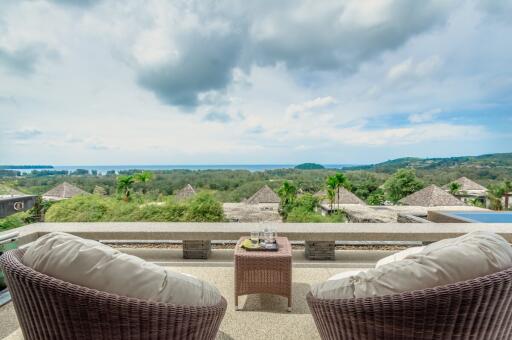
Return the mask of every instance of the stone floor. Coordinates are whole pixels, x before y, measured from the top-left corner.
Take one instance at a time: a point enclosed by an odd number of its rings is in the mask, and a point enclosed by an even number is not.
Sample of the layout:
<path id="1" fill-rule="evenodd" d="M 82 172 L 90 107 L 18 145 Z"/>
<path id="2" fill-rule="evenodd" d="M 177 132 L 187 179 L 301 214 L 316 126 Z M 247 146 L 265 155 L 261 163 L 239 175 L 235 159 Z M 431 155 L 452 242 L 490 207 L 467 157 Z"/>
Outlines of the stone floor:
<path id="1" fill-rule="evenodd" d="M 373 266 L 376 260 L 388 254 L 381 252 L 337 252 L 337 261 L 317 262 L 304 260 L 303 252 L 294 252 L 292 312 L 287 312 L 287 302 L 285 298 L 271 295 L 256 294 L 240 298 L 241 311 L 234 310 L 232 251 L 215 251 L 209 261 L 184 261 L 179 258 L 178 253 L 169 255 L 168 250 L 164 259 L 159 252 L 135 249 L 130 251 L 148 260 L 163 264 L 173 270 L 190 274 L 210 282 L 218 287 L 228 302 L 228 308 L 224 319 L 221 325 L 218 339 L 319 339 L 318 334 L 306 302 L 305 297 L 312 283 L 322 281 L 333 275 L 342 271 Z M 16 321 L 12 303 L 0 308 L 0 339 L 17 340 L 23 339 Z"/>

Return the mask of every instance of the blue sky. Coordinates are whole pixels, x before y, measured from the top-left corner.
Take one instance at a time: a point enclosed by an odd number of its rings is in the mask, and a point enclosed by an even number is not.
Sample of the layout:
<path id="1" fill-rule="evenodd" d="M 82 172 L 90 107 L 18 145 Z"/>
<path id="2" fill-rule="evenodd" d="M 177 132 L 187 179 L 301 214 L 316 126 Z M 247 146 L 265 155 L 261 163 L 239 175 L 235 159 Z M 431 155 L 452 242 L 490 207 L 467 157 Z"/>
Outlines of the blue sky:
<path id="1" fill-rule="evenodd" d="M 101 164 L 183 164 L 297 163 L 308 161 L 324 163 L 371 163 L 404 156 L 438 157 L 512 151 L 512 46 L 506 38 L 512 36 L 512 2 L 495 0 L 450 1 L 438 0 L 412 1 L 408 0 L 282 1 L 166 1 L 162 0 L 14 1 L 0 2 L 0 163 Z"/>

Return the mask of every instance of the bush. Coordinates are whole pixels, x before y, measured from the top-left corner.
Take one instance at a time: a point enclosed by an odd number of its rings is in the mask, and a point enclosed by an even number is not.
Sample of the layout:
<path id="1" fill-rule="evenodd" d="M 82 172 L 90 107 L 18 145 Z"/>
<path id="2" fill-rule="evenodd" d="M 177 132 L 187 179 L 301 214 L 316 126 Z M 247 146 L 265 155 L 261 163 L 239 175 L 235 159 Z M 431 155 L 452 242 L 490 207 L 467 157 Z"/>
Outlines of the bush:
<path id="1" fill-rule="evenodd" d="M 201 193 L 191 200 L 183 203 L 170 200 L 159 202 L 150 202 L 139 204 L 136 199 L 129 202 L 125 202 L 119 199 L 95 195 L 83 196 L 78 196 L 70 199 L 57 202 L 50 207 L 45 216 L 47 222 L 91 222 L 124 221 L 183 222 L 187 221 L 208 222 L 216 222 L 224 220 L 222 205 L 209 194 Z"/>
<path id="2" fill-rule="evenodd" d="M 203 222 L 219 222 L 224 220 L 224 216 L 223 209 L 222 205 L 211 195 L 207 193 L 198 193 L 189 203 L 185 218 L 186 221 Z"/>

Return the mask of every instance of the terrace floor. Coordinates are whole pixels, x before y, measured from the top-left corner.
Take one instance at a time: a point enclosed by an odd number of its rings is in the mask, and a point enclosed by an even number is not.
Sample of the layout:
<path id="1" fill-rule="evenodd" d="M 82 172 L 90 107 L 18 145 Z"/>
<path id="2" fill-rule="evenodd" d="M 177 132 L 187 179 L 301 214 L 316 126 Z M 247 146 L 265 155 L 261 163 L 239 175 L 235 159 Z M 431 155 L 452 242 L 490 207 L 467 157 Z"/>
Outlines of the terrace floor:
<path id="1" fill-rule="evenodd" d="M 309 261 L 304 258 L 304 252 L 300 250 L 293 252 L 293 285 L 292 312 L 287 312 L 286 298 L 270 295 L 256 294 L 241 298 L 240 303 L 242 310 L 238 311 L 234 310 L 233 283 L 233 250 L 214 250 L 209 260 L 181 260 L 181 249 L 121 249 L 124 251 L 165 266 L 177 271 L 190 274 L 205 280 L 217 286 L 228 301 L 228 308 L 224 319 L 221 325 L 218 339 L 252 339 L 257 338 L 280 339 L 318 339 L 319 337 L 305 299 L 311 284 L 324 280 L 339 272 L 361 268 L 372 267 L 377 260 L 392 253 L 388 251 L 373 251 L 345 250 L 336 252 L 336 261 Z M 0 339 L 19 340 L 23 339 L 16 320 L 12 302 L 0 308 Z"/>

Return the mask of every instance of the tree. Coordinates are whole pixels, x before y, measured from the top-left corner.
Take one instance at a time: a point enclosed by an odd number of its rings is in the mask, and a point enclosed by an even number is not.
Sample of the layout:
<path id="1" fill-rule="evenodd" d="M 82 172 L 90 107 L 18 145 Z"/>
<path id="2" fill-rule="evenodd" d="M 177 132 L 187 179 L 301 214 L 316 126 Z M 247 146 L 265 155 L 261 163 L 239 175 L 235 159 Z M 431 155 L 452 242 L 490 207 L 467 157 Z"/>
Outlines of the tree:
<path id="1" fill-rule="evenodd" d="M 386 195 L 387 199 L 391 201 L 396 203 L 401 199 L 423 188 L 424 187 L 424 183 L 416 177 L 415 170 L 413 169 L 398 169 L 384 184 L 384 188 Z"/>
<path id="2" fill-rule="evenodd" d="M 327 198 L 330 204 L 330 209 L 333 210 L 333 206 L 335 201 L 336 195 L 336 191 L 330 187 L 328 187 L 326 193 L 327 191 Z"/>
<path id="3" fill-rule="evenodd" d="M 294 185 L 287 181 L 284 181 L 282 185 L 278 190 L 278 194 L 281 200 L 281 205 L 286 205 L 291 203 L 295 200 L 297 193 L 297 189 Z"/>
<path id="4" fill-rule="evenodd" d="M 132 187 L 135 182 L 135 180 L 133 176 L 129 175 L 122 175 L 117 177 L 117 191 L 123 196 L 123 200 L 127 202 L 129 201 Z"/>
<path id="5" fill-rule="evenodd" d="M 504 203 L 504 208 L 506 211 L 509 207 L 509 198 L 510 194 L 512 191 L 512 181 L 508 180 L 506 180 L 503 185 L 504 189 L 504 194 L 505 198 Z"/>
<path id="6" fill-rule="evenodd" d="M 282 215 L 285 220 L 288 213 L 292 208 L 297 195 L 297 189 L 294 185 L 287 181 L 284 181 L 282 185 L 278 190 L 278 195 L 280 198 L 280 210 Z"/>
<path id="7" fill-rule="evenodd" d="M 503 210 L 502 198 L 504 194 L 506 189 L 503 185 L 492 185 L 488 187 L 487 196 L 487 197 L 489 201 L 489 208 L 493 210 L 497 210 L 498 211 Z"/>
<path id="8" fill-rule="evenodd" d="M 368 196 L 367 203 L 370 205 L 380 205 L 384 204 L 385 198 L 384 192 L 380 189 L 378 189 L 374 191 Z"/>
<path id="9" fill-rule="evenodd" d="M 452 195 L 457 195 L 459 193 L 461 186 L 461 184 L 457 182 L 451 182 L 449 185 L 449 190 Z"/>
<path id="10" fill-rule="evenodd" d="M 146 171 L 142 171 L 144 172 L 137 173 L 133 176 L 135 181 L 136 182 L 141 183 L 143 184 L 142 193 L 145 194 L 146 192 L 146 183 L 147 183 L 151 181 L 153 177 L 153 173 Z"/>
<path id="11" fill-rule="evenodd" d="M 338 209 L 339 211 L 340 190 L 342 187 L 348 189 L 350 189 L 350 184 L 346 176 L 342 173 L 337 173 L 332 176 L 328 177 L 326 182 L 327 188 L 335 191 L 337 195 L 337 201 Z"/>

